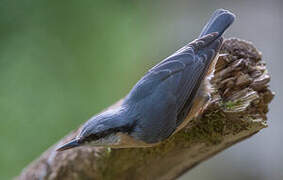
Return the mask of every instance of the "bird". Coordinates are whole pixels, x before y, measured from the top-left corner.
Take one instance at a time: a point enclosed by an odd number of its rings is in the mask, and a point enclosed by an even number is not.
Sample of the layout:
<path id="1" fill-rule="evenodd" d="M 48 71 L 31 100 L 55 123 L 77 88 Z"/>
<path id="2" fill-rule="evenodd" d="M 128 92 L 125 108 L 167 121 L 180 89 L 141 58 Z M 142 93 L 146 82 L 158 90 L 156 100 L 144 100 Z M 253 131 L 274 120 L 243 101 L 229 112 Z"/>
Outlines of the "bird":
<path id="1" fill-rule="evenodd" d="M 184 128 L 190 119 L 197 116 L 208 103 L 213 89 L 210 82 L 223 40 L 222 34 L 234 22 L 235 16 L 230 10 L 218 9 L 212 15 L 202 30 L 198 38 L 189 43 L 151 68 L 134 86 L 124 99 L 120 106 L 105 111 L 91 118 L 81 127 L 79 132 L 75 138 L 57 148 L 57 152 L 85 145 L 109 147 L 112 148 L 129 148 L 150 147 L 160 143 Z"/>

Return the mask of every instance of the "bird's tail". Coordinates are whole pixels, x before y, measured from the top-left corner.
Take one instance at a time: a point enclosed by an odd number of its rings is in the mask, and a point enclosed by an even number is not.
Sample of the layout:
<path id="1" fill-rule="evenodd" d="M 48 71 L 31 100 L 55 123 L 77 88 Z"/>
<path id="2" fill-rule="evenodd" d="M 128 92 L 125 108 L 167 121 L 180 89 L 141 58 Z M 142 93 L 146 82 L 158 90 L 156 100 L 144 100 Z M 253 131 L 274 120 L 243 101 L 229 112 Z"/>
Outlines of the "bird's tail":
<path id="1" fill-rule="evenodd" d="M 213 32 L 217 32 L 220 34 L 217 36 L 221 37 L 224 32 L 233 22 L 235 18 L 235 15 L 227 10 L 221 9 L 219 9 L 215 11 L 207 23 L 204 27 L 202 31 L 199 36 L 199 38 L 200 38 L 204 36 Z"/>

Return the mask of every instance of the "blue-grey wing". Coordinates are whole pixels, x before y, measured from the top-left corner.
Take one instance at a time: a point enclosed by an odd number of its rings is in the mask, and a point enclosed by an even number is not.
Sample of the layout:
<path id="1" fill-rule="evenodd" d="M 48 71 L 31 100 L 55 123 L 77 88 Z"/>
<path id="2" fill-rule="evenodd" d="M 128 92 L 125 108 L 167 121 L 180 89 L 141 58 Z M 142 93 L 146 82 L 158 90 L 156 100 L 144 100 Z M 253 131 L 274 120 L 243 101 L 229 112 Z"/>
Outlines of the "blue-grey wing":
<path id="1" fill-rule="evenodd" d="M 128 95 L 125 100 L 125 102 L 130 103 L 136 103 L 152 95 L 153 94 L 162 96 L 166 96 L 171 95 L 175 98 L 174 102 L 176 107 L 177 114 L 184 114 L 188 112 L 194 98 L 202 80 L 212 60 L 215 56 L 220 46 L 222 38 L 218 38 L 218 33 L 212 33 L 201 38 L 196 40 L 184 47 L 179 50 L 149 70 L 145 76 L 136 84 L 132 90 Z M 177 119 L 178 123 L 183 120 L 181 116 Z M 151 99 L 155 99 L 152 96 Z M 163 103 L 169 103 L 168 101 Z"/>
<path id="2" fill-rule="evenodd" d="M 147 143 L 155 143 L 163 140 L 167 138 L 175 131 L 176 127 L 177 112 L 176 109 L 176 100 L 175 96 L 173 96 L 171 92 L 166 92 L 167 87 L 163 87 L 167 83 L 161 83 L 160 87 L 159 85 L 160 90 L 155 91 L 150 95 L 142 100 L 141 99 L 141 103 L 137 103 L 134 108 L 134 112 L 140 113 L 139 116 L 136 116 L 138 119 L 135 124 L 134 129 L 131 133 L 132 136 Z M 129 107 L 132 108 L 133 106 Z"/>
<path id="3" fill-rule="evenodd" d="M 147 74 L 139 80 L 125 99 L 124 103 L 136 103 L 142 100 L 155 92 L 161 84 L 166 83 L 171 86 L 168 86 L 169 89 L 174 89 L 176 85 L 176 81 L 168 80 L 173 78 L 172 77 L 172 76 L 176 77 L 177 82 L 180 77 L 180 74 L 183 72 L 186 67 L 186 65 L 180 61 L 176 61 L 172 60 L 172 61 L 165 62 L 149 70 Z M 171 91 L 173 90 L 168 90 Z"/>
<path id="4" fill-rule="evenodd" d="M 206 65 L 207 58 L 208 59 L 216 53 L 205 49 L 210 48 L 209 44 L 214 42 L 217 37 L 217 33 L 213 33 L 196 40 L 177 51 L 172 55 L 162 61 L 148 71 L 145 75 L 133 88 L 126 98 L 126 100 L 134 101 L 136 102 L 149 95 L 152 94 L 161 83 L 167 82 L 171 89 L 180 101 L 186 95 L 184 94 L 190 93 L 190 88 L 196 83 L 200 76 L 200 74 Z M 185 93 L 186 90 L 189 90 L 189 92 Z M 170 81 L 167 79 L 170 77 Z M 174 81 L 171 80 L 174 79 Z"/>
<path id="5" fill-rule="evenodd" d="M 214 59 L 218 52 L 222 43 L 223 39 L 221 36 L 211 42 L 207 44 L 207 36 L 203 37 L 191 43 L 191 45 L 195 51 L 195 64 L 185 69 L 181 80 L 179 83 L 179 87 L 176 94 L 177 98 L 178 109 L 177 111 L 178 115 L 177 120 L 177 126 L 182 123 L 184 119 L 188 113 L 193 103 L 193 101 L 196 95 L 202 81 L 207 73 L 210 65 Z M 214 35 L 211 37 L 217 37 L 217 34 L 213 33 Z M 201 42 L 202 45 L 198 44 Z"/>

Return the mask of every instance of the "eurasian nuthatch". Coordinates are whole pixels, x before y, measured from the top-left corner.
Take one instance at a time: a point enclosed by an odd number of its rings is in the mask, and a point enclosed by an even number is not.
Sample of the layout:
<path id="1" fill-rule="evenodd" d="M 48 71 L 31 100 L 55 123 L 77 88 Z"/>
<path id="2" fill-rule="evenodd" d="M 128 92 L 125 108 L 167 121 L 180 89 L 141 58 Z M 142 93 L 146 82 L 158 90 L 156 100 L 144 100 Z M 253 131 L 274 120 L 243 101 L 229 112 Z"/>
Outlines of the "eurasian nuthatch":
<path id="1" fill-rule="evenodd" d="M 102 146 L 122 148 L 125 147 L 142 147 L 151 146 L 166 139 L 186 125 L 189 119 L 196 116 L 209 100 L 211 86 L 209 82 L 216 62 L 218 53 L 223 40 L 222 35 L 227 28 L 233 23 L 235 16 L 227 10 L 220 9 L 215 11 L 210 19 L 201 32 L 199 38 L 188 44 L 150 69 L 137 83 L 123 101 L 122 105 L 115 109 L 108 110 L 98 115 L 93 117 L 84 124 L 76 138 L 56 149 L 60 151 L 86 144 L 91 144 L 95 146 Z"/>

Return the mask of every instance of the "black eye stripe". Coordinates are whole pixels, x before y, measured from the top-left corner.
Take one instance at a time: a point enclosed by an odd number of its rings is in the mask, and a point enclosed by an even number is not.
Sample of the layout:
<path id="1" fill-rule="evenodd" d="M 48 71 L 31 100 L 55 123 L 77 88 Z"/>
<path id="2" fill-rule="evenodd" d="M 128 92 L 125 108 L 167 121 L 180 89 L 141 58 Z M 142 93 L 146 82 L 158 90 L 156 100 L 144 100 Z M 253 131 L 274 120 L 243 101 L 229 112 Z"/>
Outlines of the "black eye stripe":
<path id="1" fill-rule="evenodd" d="M 97 140 L 101 138 L 103 138 L 111 134 L 121 132 L 126 133 L 130 133 L 132 131 L 133 127 L 134 126 L 122 126 L 120 127 L 107 129 L 107 130 L 94 134 L 90 134 L 90 135 L 80 140 L 79 139 L 80 143 L 82 143 L 89 142 Z"/>

